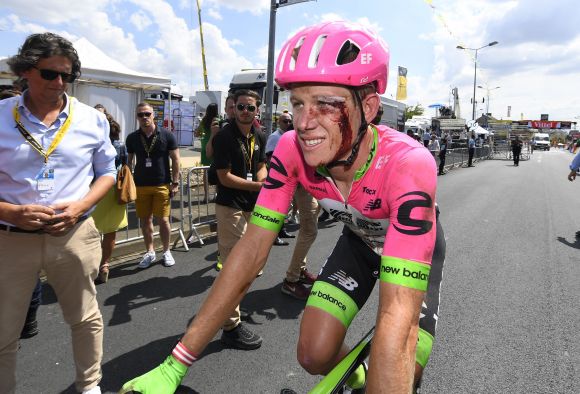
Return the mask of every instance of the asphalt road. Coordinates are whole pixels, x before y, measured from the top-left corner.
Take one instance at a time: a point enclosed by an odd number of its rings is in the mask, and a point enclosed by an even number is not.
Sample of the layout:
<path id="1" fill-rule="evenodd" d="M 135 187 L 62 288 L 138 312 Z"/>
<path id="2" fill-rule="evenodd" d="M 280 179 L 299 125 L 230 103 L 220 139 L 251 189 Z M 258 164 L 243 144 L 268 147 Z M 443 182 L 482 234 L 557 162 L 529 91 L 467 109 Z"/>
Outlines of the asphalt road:
<path id="1" fill-rule="evenodd" d="M 580 387 L 580 316 L 578 309 L 580 298 L 580 242 L 574 238 L 575 231 L 580 230 L 580 177 L 576 184 L 566 181 L 571 154 L 562 151 L 534 152 L 532 159 L 514 167 L 507 161 L 488 161 L 477 163 L 476 167 L 456 169 L 439 178 L 438 197 L 447 243 L 447 251 L 437 336 L 430 363 L 425 372 L 422 393 L 577 393 Z M 102 392 L 116 392 L 125 381 L 154 367 L 166 357 L 199 307 L 217 274 L 213 269 L 216 252 L 215 242 L 188 251 L 173 251 L 177 264 L 170 269 L 157 264 L 146 270 L 138 270 L 134 262 L 115 267 L 107 284 L 98 287 L 105 327 Z M 319 379 L 303 372 L 295 357 L 299 325 L 304 303 L 282 295 L 279 288 L 291 254 L 292 242 L 289 247 L 273 247 L 263 276 L 256 280 L 242 304 L 246 323 L 264 338 L 263 347 L 254 351 L 242 351 L 223 348 L 217 335 L 184 380 L 178 393 L 279 393 L 283 387 L 305 394 Z M 69 333 L 50 288 L 46 286 L 39 315 L 40 335 L 23 341 L 18 357 L 18 393 L 73 393 L 74 372 Z M 317 271 L 332 248 L 341 228 L 337 223 L 322 225 L 309 257 L 311 270 Z M 346 341 L 352 345 L 373 325 L 377 302 L 376 290 L 350 328 Z"/>

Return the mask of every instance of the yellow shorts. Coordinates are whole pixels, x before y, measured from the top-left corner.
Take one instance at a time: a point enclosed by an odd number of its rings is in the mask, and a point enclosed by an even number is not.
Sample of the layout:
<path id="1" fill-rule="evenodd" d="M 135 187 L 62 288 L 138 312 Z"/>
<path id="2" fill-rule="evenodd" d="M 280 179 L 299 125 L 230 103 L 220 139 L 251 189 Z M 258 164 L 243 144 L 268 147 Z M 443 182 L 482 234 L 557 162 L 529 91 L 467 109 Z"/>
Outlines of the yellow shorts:
<path id="1" fill-rule="evenodd" d="M 162 185 L 160 186 L 140 186 L 136 187 L 137 191 L 137 198 L 135 202 L 136 213 L 139 218 L 146 218 L 152 215 L 156 217 L 170 217 L 170 194 L 169 185 Z"/>

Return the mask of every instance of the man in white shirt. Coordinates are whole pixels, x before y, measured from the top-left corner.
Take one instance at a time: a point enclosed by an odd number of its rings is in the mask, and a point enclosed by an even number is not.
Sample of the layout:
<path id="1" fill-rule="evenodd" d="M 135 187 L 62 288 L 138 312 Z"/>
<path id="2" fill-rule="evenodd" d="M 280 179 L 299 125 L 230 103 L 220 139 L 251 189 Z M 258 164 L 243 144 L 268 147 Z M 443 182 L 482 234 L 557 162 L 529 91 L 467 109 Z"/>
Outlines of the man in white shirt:
<path id="1" fill-rule="evenodd" d="M 97 277 L 101 255 L 100 236 L 89 213 L 114 183 L 116 174 L 115 161 L 116 151 L 109 139 L 109 124 L 105 115 L 65 94 L 67 86 L 80 76 L 80 60 L 70 41 L 52 33 L 29 35 L 16 56 L 9 59 L 8 63 L 13 73 L 27 80 L 28 88 L 21 96 L 0 101 L 0 231 L 0 322 L 0 393 L 14 393 L 16 389 L 15 370 L 19 336 L 25 320 L 31 294 L 37 282 L 39 271 L 43 269 L 56 294 L 66 322 L 70 327 L 76 372 L 75 387 L 84 394 L 100 394 L 103 324 L 93 281 Z"/>

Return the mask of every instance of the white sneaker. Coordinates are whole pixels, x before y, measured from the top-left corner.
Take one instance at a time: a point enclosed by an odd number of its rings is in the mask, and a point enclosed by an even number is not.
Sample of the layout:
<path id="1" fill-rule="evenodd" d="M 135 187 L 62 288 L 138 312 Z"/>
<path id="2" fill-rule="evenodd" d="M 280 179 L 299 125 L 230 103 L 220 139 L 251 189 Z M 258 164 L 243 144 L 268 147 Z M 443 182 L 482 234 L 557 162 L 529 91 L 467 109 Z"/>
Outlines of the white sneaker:
<path id="1" fill-rule="evenodd" d="M 149 267 L 156 259 L 156 256 L 154 251 L 150 251 L 150 252 L 145 253 L 142 259 L 138 264 L 138 268 L 145 269 Z"/>
<path id="2" fill-rule="evenodd" d="M 175 263 L 175 261 L 169 249 L 163 253 L 163 258 L 164 260 L 163 265 L 167 267 L 173 266 Z"/>
<path id="3" fill-rule="evenodd" d="M 81 393 L 84 394 L 101 394 L 101 390 L 99 386 L 96 386 L 88 390 L 85 390 Z"/>

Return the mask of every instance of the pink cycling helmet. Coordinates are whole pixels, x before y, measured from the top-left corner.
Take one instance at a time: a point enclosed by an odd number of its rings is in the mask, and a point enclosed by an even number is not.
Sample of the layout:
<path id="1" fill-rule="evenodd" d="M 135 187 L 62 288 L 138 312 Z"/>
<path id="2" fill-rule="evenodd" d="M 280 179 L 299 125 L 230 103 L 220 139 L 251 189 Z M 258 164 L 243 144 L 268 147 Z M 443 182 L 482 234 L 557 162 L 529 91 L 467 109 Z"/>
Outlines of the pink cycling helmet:
<path id="1" fill-rule="evenodd" d="M 374 83 L 379 94 L 383 94 L 386 90 L 388 74 L 389 52 L 386 44 L 377 34 L 360 25 L 342 21 L 326 22 L 305 28 L 297 33 L 284 44 L 278 58 L 276 68 L 276 81 L 280 87 L 288 88 L 291 83 L 317 82 L 342 85 L 356 87 Z M 355 48 L 356 58 L 349 62 L 342 61 L 341 57 L 347 48 Z"/>

